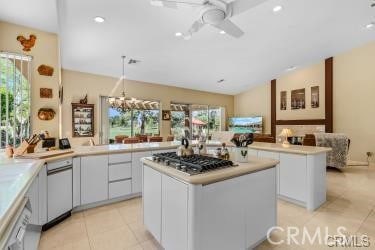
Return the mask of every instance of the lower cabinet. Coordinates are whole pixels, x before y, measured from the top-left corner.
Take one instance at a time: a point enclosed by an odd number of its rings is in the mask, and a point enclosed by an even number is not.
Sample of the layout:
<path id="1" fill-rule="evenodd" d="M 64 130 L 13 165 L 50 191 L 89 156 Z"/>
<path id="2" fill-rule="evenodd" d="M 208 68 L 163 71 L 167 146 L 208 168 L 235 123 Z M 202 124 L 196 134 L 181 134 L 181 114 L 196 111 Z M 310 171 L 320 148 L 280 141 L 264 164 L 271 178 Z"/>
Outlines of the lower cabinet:
<path id="1" fill-rule="evenodd" d="M 109 185 L 109 199 L 117 198 L 123 196 L 128 195 L 132 193 L 132 188 L 131 190 L 132 185 L 132 181 L 129 179 L 130 180 L 125 180 L 110 182 Z"/>
<path id="2" fill-rule="evenodd" d="M 89 156 L 81 157 L 81 205 L 87 204 L 100 201 L 107 200 L 108 198 L 108 155 L 100 155 L 98 156 Z"/>
<path id="3" fill-rule="evenodd" d="M 259 150 L 257 154 L 257 157 L 262 158 L 268 158 L 280 161 L 280 154 L 279 152 L 265 151 Z M 279 163 L 276 167 L 276 180 L 277 194 L 279 194 L 280 190 L 279 184 L 280 182 L 278 178 L 279 178 L 280 172 L 279 174 L 280 169 L 280 165 Z"/>
<path id="4" fill-rule="evenodd" d="M 283 196 L 291 198 L 298 201 L 306 202 L 306 198 L 307 189 L 306 191 L 307 175 L 306 156 L 304 155 L 292 154 L 280 153 L 279 181 L 279 194 Z"/>
<path id="5" fill-rule="evenodd" d="M 143 191 L 143 203 L 144 223 L 146 227 L 157 240 L 162 244 L 165 249 L 178 249 L 180 250 L 187 249 L 188 243 L 188 185 L 185 184 L 161 173 L 147 166 L 144 166 L 143 174 L 144 178 Z"/>
<path id="6" fill-rule="evenodd" d="M 161 229 L 162 217 L 161 219 L 162 213 L 161 209 L 162 207 L 162 176 L 159 172 L 154 170 L 150 167 L 144 166 L 143 173 L 143 204 L 144 224 L 157 241 L 161 243 Z"/>
<path id="7" fill-rule="evenodd" d="M 29 188 L 29 189 L 26 194 L 26 197 L 28 197 L 30 202 L 32 212 L 31 217 L 30 224 L 37 225 L 39 225 L 39 176 L 37 176 L 34 180 Z"/>
<path id="8" fill-rule="evenodd" d="M 144 157 L 148 157 L 152 155 L 150 151 L 145 151 L 147 152 L 136 152 L 132 153 L 132 193 L 141 193 L 142 191 L 142 165 L 140 160 Z"/>
<path id="9" fill-rule="evenodd" d="M 182 250 L 187 249 L 188 243 L 188 186 L 184 183 L 180 182 L 175 179 L 165 175 L 163 175 L 162 178 L 162 241 L 161 239 L 162 244 L 165 249 L 177 249 Z"/>

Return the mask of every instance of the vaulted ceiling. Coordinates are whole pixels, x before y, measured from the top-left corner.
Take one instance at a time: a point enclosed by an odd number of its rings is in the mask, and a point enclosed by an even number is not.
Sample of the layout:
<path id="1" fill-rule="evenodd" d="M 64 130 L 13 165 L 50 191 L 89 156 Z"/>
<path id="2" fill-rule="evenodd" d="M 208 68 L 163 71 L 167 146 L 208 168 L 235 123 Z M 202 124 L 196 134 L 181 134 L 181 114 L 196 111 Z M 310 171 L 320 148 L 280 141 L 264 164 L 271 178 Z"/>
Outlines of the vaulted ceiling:
<path id="1" fill-rule="evenodd" d="M 152 6 L 148 0 L 59 0 L 57 6 L 53 0 L 0 0 L 0 5 L 5 7 L 0 8 L 0 19 L 58 33 L 61 41 L 62 68 L 97 74 L 119 77 L 122 71 L 121 55 L 140 60 L 138 64 L 126 66 L 126 78 L 142 81 L 220 93 L 235 94 L 284 74 L 286 69 L 292 66 L 301 67 L 311 64 L 350 49 L 375 40 L 375 29 L 365 29 L 365 25 L 375 21 L 375 8 L 370 8 L 370 0 L 270 0 L 231 19 L 235 23 L 244 31 L 245 35 L 237 39 L 224 34 L 219 34 L 218 30 L 209 26 L 205 27 L 188 41 L 175 36 L 175 32 L 185 32 L 198 17 L 199 11 L 193 8 L 171 9 Z M 104 17 L 106 21 L 98 24 L 92 20 L 96 16 Z M 275 5 L 281 5 L 283 10 L 274 14 L 272 10 Z M 218 84 L 219 79 L 225 80 Z"/>

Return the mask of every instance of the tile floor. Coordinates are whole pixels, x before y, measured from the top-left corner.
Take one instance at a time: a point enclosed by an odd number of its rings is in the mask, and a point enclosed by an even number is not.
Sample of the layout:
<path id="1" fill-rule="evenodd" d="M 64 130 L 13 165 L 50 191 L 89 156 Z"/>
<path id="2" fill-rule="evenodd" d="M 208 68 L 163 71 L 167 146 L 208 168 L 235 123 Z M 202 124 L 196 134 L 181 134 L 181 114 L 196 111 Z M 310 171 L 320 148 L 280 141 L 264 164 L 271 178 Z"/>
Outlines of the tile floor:
<path id="1" fill-rule="evenodd" d="M 340 171 L 332 169 L 327 170 L 327 202 L 315 212 L 309 212 L 305 209 L 283 201 L 278 201 L 278 225 L 282 227 L 293 226 L 302 230 L 304 226 L 310 233 L 318 227 L 324 230 L 326 226 L 331 234 L 339 226 L 345 226 L 349 234 L 359 235 L 366 234 L 370 237 L 371 247 L 366 249 L 375 249 L 375 166 L 369 167 L 353 167 Z M 84 250 L 88 249 L 99 250 L 108 249 L 112 250 L 123 249 L 160 249 L 159 245 L 143 227 L 142 222 L 141 199 L 136 198 L 130 200 L 75 213 L 68 219 L 58 225 L 43 233 L 40 241 L 39 250 L 55 250 L 59 249 L 70 250 Z M 317 244 L 313 245 L 309 243 L 303 245 L 298 245 L 294 242 L 277 245 L 271 245 L 267 240 L 256 248 L 259 249 L 340 249 Z M 272 240 L 287 240 L 285 233 L 278 231 L 272 234 Z M 297 241 L 302 240 L 297 237 Z"/>

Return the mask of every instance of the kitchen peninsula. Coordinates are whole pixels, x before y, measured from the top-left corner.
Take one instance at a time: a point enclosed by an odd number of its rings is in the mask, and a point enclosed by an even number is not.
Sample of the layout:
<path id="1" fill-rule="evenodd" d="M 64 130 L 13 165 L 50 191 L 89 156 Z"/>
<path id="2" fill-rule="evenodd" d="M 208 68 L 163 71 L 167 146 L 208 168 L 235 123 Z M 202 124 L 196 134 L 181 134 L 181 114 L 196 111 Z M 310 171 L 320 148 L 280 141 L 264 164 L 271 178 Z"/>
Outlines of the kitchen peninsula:
<path id="1" fill-rule="evenodd" d="M 0 199 L 0 246 L 4 246 L 8 234 L 11 227 L 15 222 L 25 196 L 29 199 L 31 204 L 32 214 L 30 223 L 40 229 L 45 225 L 60 219 L 60 216 L 76 211 L 111 203 L 141 195 L 142 189 L 142 168 L 140 160 L 155 153 L 170 152 L 175 152 L 181 142 L 162 142 L 156 143 L 123 144 L 75 147 L 71 153 L 44 159 L 9 159 L 1 158 L 0 179 L 1 194 Z M 267 191 L 270 185 L 275 185 L 275 193 L 279 186 L 279 195 L 293 197 L 294 193 L 282 193 L 284 180 L 294 185 L 321 182 L 325 182 L 325 174 L 318 176 L 307 174 L 306 178 L 312 177 L 313 182 L 309 180 L 305 183 L 295 182 L 297 174 L 301 174 L 310 169 L 315 169 L 308 166 L 298 165 L 293 161 L 285 161 L 288 157 L 297 158 L 304 162 L 304 159 L 321 159 L 317 161 L 313 161 L 319 171 L 325 168 L 325 155 L 330 149 L 325 148 L 296 146 L 285 148 L 275 144 L 255 143 L 249 146 L 249 155 L 254 155 L 260 158 L 273 158 L 273 160 L 250 158 L 250 164 L 217 172 L 218 176 L 213 173 L 210 178 L 206 178 L 204 174 L 187 178 L 186 176 L 177 176 L 180 182 L 189 187 L 190 193 L 200 195 L 211 190 L 210 187 L 215 187 L 212 192 L 216 194 L 214 190 L 218 188 L 222 190 L 220 197 L 229 199 L 222 202 L 238 202 L 230 192 L 236 192 L 238 197 L 252 195 L 253 190 L 259 192 L 260 187 L 246 187 L 237 193 L 235 186 L 231 187 L 232 183 L 241 180 L 245 180 L 243 185 L 256 176 L 266 172 L 275 172 L 275 176 L 264 182 L 258 185 L 267 185 Z M 218 147 L 221 143 L 217 141 L 211 141 L 206 144 L 209 151 Z M 325 188 L 325 184 L 319 188 L 324 188 L 317 196 L 322 198 L 317 204 L 325 201 Z M 255 243 L 256 239 L 260 240 L 260 233 L 257 238 L 247 239 L 248 246 Z M 230 223 L 240 223 L 243 219 L 233 220 L 228 219 L 227 224 L 234 226 Z M 167 176 L 163 178 L 175 182 L 176 178 L 168 179 L 169 173 L 159 173 Z M 226 206 L 219 205 L 215 208 L 210 208 L 215 211 Z M 216 214 L 212 213 L 203 216 L 208 219 Z M 265 165 L 272 168 L 260 171 Z M 225 171 L 230 171 L 229 175 L 221 176 Z M 301 188 L 305 193 L 309 189 Z M 238 237 L 246 237 L 240 233 Z M 291 171 L 284 172 L 284 168 Z M 59 194 L 54 197 L 53 192 Z M 258 182 L 251 181 L 252 185 Z M 193 207 L 199 204 L 194 202 Z M 315 192 L 316 188 L 309 190 Z M 255 199 L 260 198 L 254 194 Z M 264 211 L 257 207 L 258 211 Z M 215 230 L 221 230 L 217 226 Z M 309 204 L 299 202 L 303 205 Z M 199 199 L 197 195 L 194 199 Z M 294 202 L 298 199 L 290 200 Z M 192 212 L 197 210 L 188 210 Z"/>

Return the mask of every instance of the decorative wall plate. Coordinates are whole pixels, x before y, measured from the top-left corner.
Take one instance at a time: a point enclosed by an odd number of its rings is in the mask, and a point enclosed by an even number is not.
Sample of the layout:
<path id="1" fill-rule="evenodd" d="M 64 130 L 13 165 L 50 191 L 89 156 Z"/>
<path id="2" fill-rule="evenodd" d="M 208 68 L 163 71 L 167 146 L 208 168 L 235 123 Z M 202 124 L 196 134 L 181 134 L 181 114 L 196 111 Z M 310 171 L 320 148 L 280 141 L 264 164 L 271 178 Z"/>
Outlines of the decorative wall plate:
<path id="1" fill-rule="evenodd" d="M 54 110 L 50 108 L 41 108 L 40 110 L 39 108 L 38 114 L 38 118 L 41 120 L 46 120 L 44 121 L 52 120 L 54 118 L 55 114 L 56 114 Z"/>
<path id="2" fill-rule="evenodd" d="M 50 66 L 42 64 L 42 65 L 39 66 L 38 69 L 37 68 L 39 74 L 41 75 L 48 76 L 52 76 L 54 71 L 54 68 Z"/>

